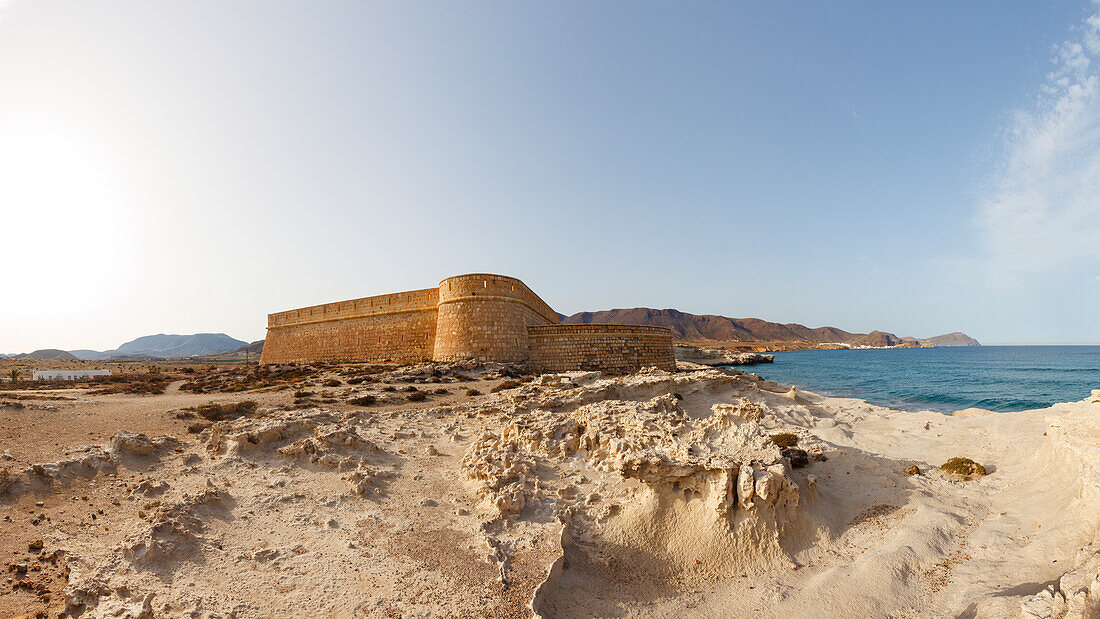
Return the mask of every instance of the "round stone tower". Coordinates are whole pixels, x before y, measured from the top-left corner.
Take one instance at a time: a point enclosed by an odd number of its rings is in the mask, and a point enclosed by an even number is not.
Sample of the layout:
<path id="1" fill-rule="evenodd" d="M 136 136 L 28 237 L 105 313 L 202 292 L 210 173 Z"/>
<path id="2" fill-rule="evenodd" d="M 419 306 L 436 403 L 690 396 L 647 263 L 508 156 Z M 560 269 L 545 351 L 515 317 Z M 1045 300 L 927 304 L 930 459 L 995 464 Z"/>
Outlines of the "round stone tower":
<path id="1" fill-rule="evenodd" d="M 448 278 L 440 281 L 437 321 L 433 359 L 437 361 L 452 361 L 470 359 L 489 361 L 526 361 L 530 357 L 527 326 L 554 324 L 558 323 L 558 315 L 520 280 L 506 276 L 490 274 L 468 274 Z"/>

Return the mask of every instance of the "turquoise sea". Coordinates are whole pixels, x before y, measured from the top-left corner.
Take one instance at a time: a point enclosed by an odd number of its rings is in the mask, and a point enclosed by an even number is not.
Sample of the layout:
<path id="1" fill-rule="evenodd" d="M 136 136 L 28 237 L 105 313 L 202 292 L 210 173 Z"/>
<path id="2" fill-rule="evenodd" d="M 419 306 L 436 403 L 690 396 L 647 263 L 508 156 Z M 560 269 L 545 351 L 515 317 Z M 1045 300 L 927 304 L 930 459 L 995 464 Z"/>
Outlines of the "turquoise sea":
<path id="1" fill-rule="evenodd" d="M 788 351 L 775 353 L 775 363 L 738 368 L 780 383 L 789 384 L 824 395 L 859 398 L 877 404 L 905 410 L 928 410 L 948 412 L 971 407 L 1007 412 L 1047 407 L 1055 403 L 1081 400 L 1100 387 L 1100 346 L 984 346 L 980 347 L 944 347 L 929 349 L 887 349 Z"/>

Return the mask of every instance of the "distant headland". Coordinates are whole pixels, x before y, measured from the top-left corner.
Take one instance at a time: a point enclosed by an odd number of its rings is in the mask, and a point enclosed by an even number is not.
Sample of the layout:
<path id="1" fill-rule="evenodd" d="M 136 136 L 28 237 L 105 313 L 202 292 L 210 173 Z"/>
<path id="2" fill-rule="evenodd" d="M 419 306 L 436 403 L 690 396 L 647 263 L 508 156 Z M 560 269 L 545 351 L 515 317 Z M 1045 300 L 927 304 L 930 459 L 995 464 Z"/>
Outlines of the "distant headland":
<path id="1" fill-rule="evenodd" d="M 926 338 L 900 337 L 892 333 L 875 330 L 868 333 L 853 333 L 834 327 L 811 328 L 795 323 L 782 324 L 755 318 L 734 318 L 718 315 L 697 315 L 673 309 L 638 308 L 616 309 L 593 312 L 583 312 L 561 317 L 560 324 L 581 324 L 596 323 L 664 326 L 670 328 L 676 341 L 712 347 L 740 349 L 757 352 L 826 348 L 890 347 L 905 348 L 947 346 L 981 346 L 977 340 L 961 332 L 955 332 Z"/>

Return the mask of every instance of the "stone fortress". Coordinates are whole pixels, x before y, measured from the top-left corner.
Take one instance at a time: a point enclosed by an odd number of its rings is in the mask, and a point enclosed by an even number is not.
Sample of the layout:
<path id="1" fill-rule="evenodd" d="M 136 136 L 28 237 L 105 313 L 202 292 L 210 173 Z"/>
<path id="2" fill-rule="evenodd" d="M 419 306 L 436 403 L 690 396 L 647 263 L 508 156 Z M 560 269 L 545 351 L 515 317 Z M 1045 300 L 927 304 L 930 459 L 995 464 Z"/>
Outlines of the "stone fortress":
<path id="1" fill-rule="evenodd" d="M 267 332 L 260 363 L 361 362 L 391 361 L 396 362 L 475 360 L 501 362 L 528 362 L 532 370 L 539 373 L 584 370 L 597 370 L 610 374 L 626 374 L 651 365 L 670 371 L 675 368 L 671 331 L 663 327 L 632 325 L 559 325 L 559 315 L 517 278 L 491 274 L 467 274 L 443 279 L 438 287 L 337 302 L 269 314 Z"/>

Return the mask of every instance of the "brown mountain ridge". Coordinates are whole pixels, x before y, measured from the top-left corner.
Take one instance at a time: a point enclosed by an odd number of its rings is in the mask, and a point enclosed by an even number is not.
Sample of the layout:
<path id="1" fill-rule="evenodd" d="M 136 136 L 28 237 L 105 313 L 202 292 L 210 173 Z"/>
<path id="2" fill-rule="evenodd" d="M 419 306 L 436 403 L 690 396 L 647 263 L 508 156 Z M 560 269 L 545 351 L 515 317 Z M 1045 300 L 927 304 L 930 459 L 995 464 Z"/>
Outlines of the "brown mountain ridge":
<path id="1" fill-rule="evenodd" d="M 633 308 L 578 313 L 562 317 L 561 324 L 578 324 L 599 323 L 665 326 L 672 330 L 674 339 L 681 341 L 749 342 L 828 344 L 847 344 L 855 346 L 896 346 L 907 342 L 917 344 L 926 343 L 953 346 L 978 346 L 977 340 L 958 332 L 926 339 L 902 338 L 893 334 L 876 330 L 866 334 L 849 332 L 830 326 L 814 328 L 795 323 L 782 324 L 755 318 L 738 319 L 717 315 L 696 315 L 673 309 Z"/>

